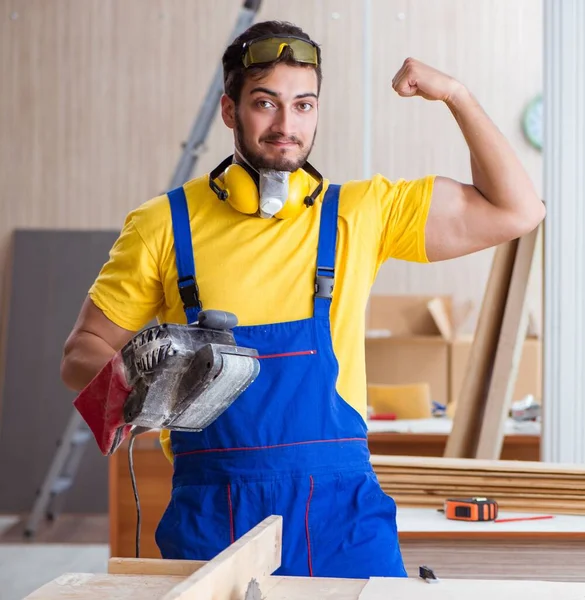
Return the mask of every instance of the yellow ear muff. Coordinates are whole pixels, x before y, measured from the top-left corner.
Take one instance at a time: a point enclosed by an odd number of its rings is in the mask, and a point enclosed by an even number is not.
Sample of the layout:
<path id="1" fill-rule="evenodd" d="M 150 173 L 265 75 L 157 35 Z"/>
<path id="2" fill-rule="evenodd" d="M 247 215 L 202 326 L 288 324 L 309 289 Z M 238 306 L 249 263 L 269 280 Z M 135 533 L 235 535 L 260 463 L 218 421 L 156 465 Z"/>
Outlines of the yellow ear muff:
<path id="1" fill-rule="evenodd" d="M 306 197 L 310 195 L 311 191 L 310 176 L 304 171 L 300 169 L 290 174 L 289 180 L 289 189 L 287 201 L 279 212 L 275 214 L 275 218 L 284 219 L 298 216 L 306 207 L 304 201 Z"/>
<path id="2" fill-rule="evenodd" d="M 255 182 L 242 166 L 234 163 L 227 168 L 224 174 L 224 186 L 228 193 L 227 201 L 235 209 L 245 214 L 254 214 L 258 211 L 259 205 L 259 193 Z"/>
<path id="3" fill-rule="evenodd" d="M 259 207 L 259 193 L 256 183 L 247 171 L 240 165 L 233 163 L 224 171 L 223 182 L 224 188 L 227 192 L 227 202 L 235 209 L 244 214 L 257 214 Z M 304 170 L 300 169 L 290 174 L 288 200 L 281 210 L 275 214 L 275 218 L 284 219 L 298 216 L 305 207 L 304 199 L 311 194 L 311 178 Z"/>

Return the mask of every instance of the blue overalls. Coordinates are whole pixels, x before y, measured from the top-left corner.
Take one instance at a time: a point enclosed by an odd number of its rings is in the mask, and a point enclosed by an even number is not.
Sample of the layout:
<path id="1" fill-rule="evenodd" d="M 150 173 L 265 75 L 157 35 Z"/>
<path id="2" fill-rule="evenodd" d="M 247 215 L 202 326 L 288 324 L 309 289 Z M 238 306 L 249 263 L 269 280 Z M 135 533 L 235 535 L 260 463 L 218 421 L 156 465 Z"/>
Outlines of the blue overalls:
<path id="1" fill-rule="evenodd" d="M 155 534 L 163 558 L 210 560 L 269 515 L 283 516 L 282 565 L 277 575 L 360 578 L 379 576 L 406 577 L 396 531 L 396 503 L 382 491 L 370 462 L 365 421 L 336 391 L 338 367 L 332 344 L 329 319 L 335 259 L 339 186 L 329 185 L 321 209 L 314 315 L 310 319 L 234 328 L 236 343 L 259 350 L 261 370 L 257 380 L 213 423 L 200 433 L 170 432 L 174 464 L 172 496 Z M 195 274 L 187 205 L 182 187 L 170 193 L 179 279 L 185 281 Z M 196 321 L 198 309 L 188 309 L 188 322 Z M 318 202 L 311 210 L 320 210 Z"/>

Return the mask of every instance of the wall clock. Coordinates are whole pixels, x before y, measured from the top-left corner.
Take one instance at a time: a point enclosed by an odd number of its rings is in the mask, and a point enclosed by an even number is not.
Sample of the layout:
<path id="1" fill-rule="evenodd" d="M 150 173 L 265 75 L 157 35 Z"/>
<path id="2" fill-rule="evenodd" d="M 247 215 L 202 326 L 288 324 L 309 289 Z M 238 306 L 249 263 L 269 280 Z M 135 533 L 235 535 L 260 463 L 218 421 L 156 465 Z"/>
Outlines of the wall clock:
<path id="1" fill-rule="evenodd" d="M 543 107 L 542 96 L 538 95 L 527 105 L 522 118 L 522 123 L 524 134 L 527 139 L 532 146 L 539 150 L 542 150 L 543 136 Z"/>

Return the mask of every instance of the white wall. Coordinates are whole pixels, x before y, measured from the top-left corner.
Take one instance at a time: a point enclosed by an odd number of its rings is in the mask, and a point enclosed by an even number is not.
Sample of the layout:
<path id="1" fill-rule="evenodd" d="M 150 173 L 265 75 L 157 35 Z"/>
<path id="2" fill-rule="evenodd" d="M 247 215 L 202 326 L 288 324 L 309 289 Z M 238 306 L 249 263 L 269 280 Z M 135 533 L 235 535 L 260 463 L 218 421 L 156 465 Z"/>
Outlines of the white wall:
<path id="1" fill-rule="evenodd" d="M 128 210 L 165 189 L 180 153 L 180 143 L 188 133 L 236 19 L 240 0 L 143 0 L 0 0 L 0 282 L 5 271 L 10 232 L 17 227 L 119 228 Z M 264 0 L 259 19 L 278 18 L 298 22 L 323 46 L 325 75 L 321 124 L 312 162 L 329 178 L 336 181 L 362 177 L 368 168 L 393 178 L 414 177 L 433 172 L 470 181 L 467 150 L 455 122 L 442 104 L 398 98 L 389 83 L 405 57 L 412 55 L 454 75 L 467 84 L 513 144 L 540 189 L 541 185 L 541 156 L 523 140 L 519 119 L 526 103 L 541 90 L 541 1 L 531 0 Z M 425 266 L 391 262 L 384 267 L 374 288 L 377 293 L 454 294 L 456 306 L 471 300 L 479 308 L 491 258 L 491 251 L 447 263 Z M 230 135 L 217 119 L 197 172 L 204 172 L 231 151 Z M 371 50 L 370 88 L 364 70 L 364 50 Z M 371 127 L 364 127 L 364 114 L 371 115 Z M 540 293 L 534 293 L 534 304 L 538 307 Z"/>

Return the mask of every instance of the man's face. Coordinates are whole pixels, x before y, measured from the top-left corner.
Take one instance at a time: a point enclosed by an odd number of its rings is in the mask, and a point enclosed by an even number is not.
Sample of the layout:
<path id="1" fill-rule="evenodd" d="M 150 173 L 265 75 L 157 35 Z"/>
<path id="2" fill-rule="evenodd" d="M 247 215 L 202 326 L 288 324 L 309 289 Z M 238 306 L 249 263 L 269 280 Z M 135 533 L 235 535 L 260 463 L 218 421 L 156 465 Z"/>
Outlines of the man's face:
<path id="1" fill-rule="evenodd" d="M 238 152 L 257 169 L 265 168 L 292 172 L 302 166 L 310 154 L 314 142 L 318 119 L 317 76 L 314 69 L 278 64 L 274 69 L 260 79 L 247 78 L 242 89 L 239 103 L 236 107 L 234 102 L 225 95 L 222 99 L 222 116 L 227 126 L 234 130 L 235 145 Z"/>

